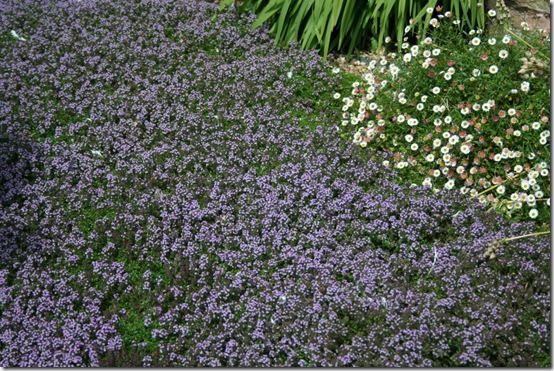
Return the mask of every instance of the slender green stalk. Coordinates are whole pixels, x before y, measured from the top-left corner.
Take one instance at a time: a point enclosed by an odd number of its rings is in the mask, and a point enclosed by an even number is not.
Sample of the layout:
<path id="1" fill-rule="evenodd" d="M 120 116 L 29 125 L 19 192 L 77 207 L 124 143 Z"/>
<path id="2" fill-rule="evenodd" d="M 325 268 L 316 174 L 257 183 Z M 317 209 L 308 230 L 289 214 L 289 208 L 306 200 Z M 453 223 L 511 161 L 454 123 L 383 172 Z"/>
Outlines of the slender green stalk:
<path id="1" fill-rule="evenodd" d="M 495 189 L 499 186 L 505 183 L 506 182 L 495 185 L 494 185 L 488 188 L 474 196 L 472 198 L 481 196 Z M 524 173 L 521 173 L 507 179 L 506 181 L 507 183 L 510 179 L 511 180 L 515 179 Z"/>
<path id="2" fill-rule="evenodd" d="M 539 236 L 549 234 L 552 232 L 548 231 L 542 231 L 540 232 L 536 232 L 518 236 L 502 239 L 501 242 L 507 242 L 525 238 Z"/>
<path id="3" fill-rule="evenodd" d="M 550 57 L 546 56 L 540 52 L 539 53 L 538 48 L 535 47 L 522 38 L 516 33 L 511 30 L 512 29 L 507 28 L 506 31 L 519 41 L 526 45 L 530 48 L 536 50 L 538 55 L 547 60 L 550 60 Z"/>

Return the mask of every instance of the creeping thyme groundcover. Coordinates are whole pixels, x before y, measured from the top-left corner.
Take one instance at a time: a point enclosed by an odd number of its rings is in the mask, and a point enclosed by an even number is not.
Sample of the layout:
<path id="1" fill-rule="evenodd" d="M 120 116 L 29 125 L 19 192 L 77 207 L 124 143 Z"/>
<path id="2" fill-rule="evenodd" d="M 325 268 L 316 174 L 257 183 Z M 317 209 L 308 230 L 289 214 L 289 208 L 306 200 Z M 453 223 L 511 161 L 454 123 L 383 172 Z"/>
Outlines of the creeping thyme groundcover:
<path id="1" fill-rule="evenodd" d="M 0 5 L 0 350 L 0 366 L 550 366 L 550 251 L 547 237 L 519 239 L 502 244 L 493 260 L 483 255 L 499 239 L 533 232 L 533 223 L 512 223 L 452 190 L 434 194 L 424 187 L 408 188 L 395 184 L 395 172 L 369 160 L 365 151 L 336 135 L 337 108 L 331 95 L 339 81 L 317 56 L 293 48 L 277 49 L 264 30 L 249 31 L 250 18 L 239 18 L 230 10 L 218 15 L 216 5 L 193 0 L 73 1 L 2 1 Z"/>

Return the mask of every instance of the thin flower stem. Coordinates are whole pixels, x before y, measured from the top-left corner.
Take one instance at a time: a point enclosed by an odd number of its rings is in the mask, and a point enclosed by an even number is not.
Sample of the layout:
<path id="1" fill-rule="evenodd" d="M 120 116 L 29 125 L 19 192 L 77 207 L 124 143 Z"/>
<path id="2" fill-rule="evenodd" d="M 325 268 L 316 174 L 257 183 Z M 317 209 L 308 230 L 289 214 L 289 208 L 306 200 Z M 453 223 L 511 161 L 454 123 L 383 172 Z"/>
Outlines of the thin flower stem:
<path id="1" fill-rule="evenodd" d="M 536 232 L 518 236 L 502 239 L 502 242 L 507 242 L 516 240 L 524 238 L 537 236 L 549 234 L 552 233 L 549 231 L 543 231 L 539 232 Z"/>
<path id="2" fill-rule="evenodd" d="M 516 200 L 503 200 L 500 202 L 507 203 L 513 203 L 522 202 L 526 202 L 528 201 Z M 534 200 L 537 201 L 546 201 L 550 199 L 548 198 L 538 198 Z"/>
<path id="3" fill-rule="evenodd" d="M 537 50 L 537 53 L 539 55 L 543 58 L 547 60 L 551 59 L 540 52 L 538 50 L 539 49 L 530 44 L 518 35 L 511 30 L 510 29 L 506 29 L 507 33 L 508 32 L 517 39 L 532 49 L 533 49 Z"/>
<path id="4" fill-rule="evenodd" d="M 497 188 L 500 184 L 498 184 L 493 186 L 492 186 L 486 189 L 475 196 L 473 197 L 478 197 L 487 193 L 490 191 L 491 191 Z"/>
<path id="5" fill-rule="evenodd" d="M 516 179 L 519 176 L 524 173 L 520 173 L 510 178 L 506 179 L 506 182 L 501 183 L 490 187 L 488 188 L 473 197 L 478 197 L 489 192 L 494 189 L 503 184 L 504 184 L 510 180 Z"/>

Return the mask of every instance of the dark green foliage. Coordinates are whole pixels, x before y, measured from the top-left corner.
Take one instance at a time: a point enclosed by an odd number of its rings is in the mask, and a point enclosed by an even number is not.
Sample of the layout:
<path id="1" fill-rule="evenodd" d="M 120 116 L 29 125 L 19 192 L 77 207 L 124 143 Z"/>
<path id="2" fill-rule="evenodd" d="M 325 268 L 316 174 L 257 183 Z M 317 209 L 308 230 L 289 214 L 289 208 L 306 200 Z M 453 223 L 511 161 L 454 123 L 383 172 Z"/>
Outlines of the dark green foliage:
<path id="1" fill-rule="evenodd" d="M 331 51 L 337 51 L 351 53 L 356 49 L 369 47 L 377 49 L 382 47 L 387 36 L 396 40 L 399 46 L 408 32 L 422 36 L 427 30 L 431 19 L 436 15 L 437 9 L 450 10 L 456 18 L 460 18 L 460 27 L 483 28 L 485 23 L 485 6 L 476 0 L 465 1 L 459 0 L 440 1 L 436 0 L 402 0 L 398 1 L 384 0 L 334 0 L 330 1 L 308 0 L 244 0 L 238 6 L 240 11 L 252 11 L 258 15 L 253 27 L 257 27 L 267 22 L 277 42 L 288 43 L 297 41 L 306 49 L 318 49 L 325 56 Z M 221 1 L 221 7 L 226 7 L 236 1 L 230 0 Z M 405 32 L 407 25 L 410 25 L 410 30 Z"/>

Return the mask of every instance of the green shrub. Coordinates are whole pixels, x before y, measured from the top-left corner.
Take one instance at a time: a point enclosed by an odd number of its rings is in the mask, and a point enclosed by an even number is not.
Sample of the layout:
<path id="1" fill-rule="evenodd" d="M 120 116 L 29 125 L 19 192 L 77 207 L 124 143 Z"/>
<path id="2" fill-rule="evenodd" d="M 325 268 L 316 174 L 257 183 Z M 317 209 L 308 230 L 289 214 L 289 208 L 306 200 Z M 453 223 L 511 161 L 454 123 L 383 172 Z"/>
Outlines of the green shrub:
<path id="1" fill-rule="evenodd" d="M 544 34 L 526 31 L 516 33 L 508 30 L 506 36 L 483 35 L 481 31 L 461 32 L 456 22 L 442 22 L 440 26 L 418 45 L 403 44 L 401 55 L 392 53 L 371 62 L 362 82 L 353 82 L 351 96 L 344 97 L 342 128 L 355 137 L 353 142 L 363 147 L 387 151 L 391 156 L 385 163 L 395 167 L 409 183 L 428 185 L 435 189 L 459 189 L 516 219 L 535 219 L 546 223 L 550 217 L 550 149 L 550 94 L 549 90 L 550 64 L 550 39 Z"/>
<path id="2" fill-rule="evenodd" d="M 436 10 L 447 9 L 461 15 L 460 21 L 463 26 L 483 28 L 485 20 L 483 0 L 449 0 L 440 2 L 436 0 L 401 0 L 397 1 L 383 0 L 335 0 L 331 1 L 313 0 L 247 0 L 240 2 L 239 9 L 253 11 L 259 16 L 253 26 L 260 26 L 267 21 L 277 41 L 285 43 L 297 41 L 305 48 L 317 48 L 326 56 L 330 50 L 352 53 L 355 49 L 371 47 L 375 49 L 380 48 L 388 37 L 393 38 L 400 44 L 405 36 L 405 30 L 408 29 L 417 35 L 424 35 L 432 18 L 440 15 Z M 222 8 L 235 2 L 234 0 L 225 0 L 221 2 Z"/>

